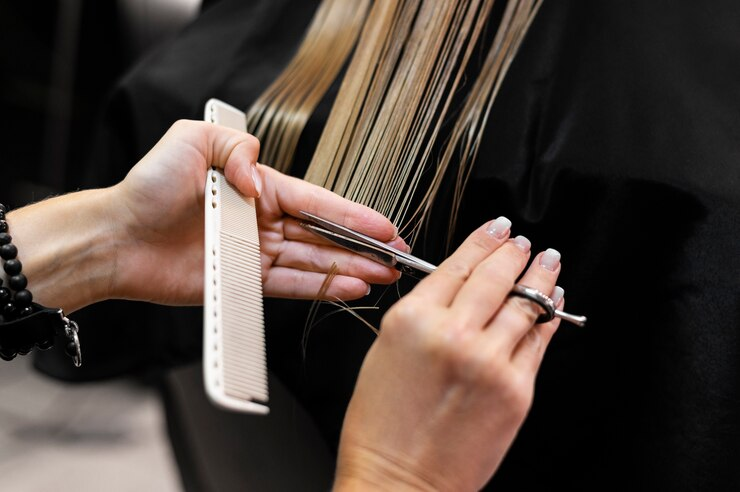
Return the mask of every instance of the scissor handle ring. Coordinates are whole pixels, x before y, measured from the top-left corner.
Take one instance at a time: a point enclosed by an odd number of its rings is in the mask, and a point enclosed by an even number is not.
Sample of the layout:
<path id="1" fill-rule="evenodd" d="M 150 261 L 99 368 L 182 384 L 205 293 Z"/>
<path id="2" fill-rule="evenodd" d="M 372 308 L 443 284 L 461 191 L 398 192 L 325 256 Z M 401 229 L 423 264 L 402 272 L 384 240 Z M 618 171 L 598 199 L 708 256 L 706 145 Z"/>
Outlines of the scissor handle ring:
<path id="1" fill-rule="evenodd" d="M 539 316 L 536 321 L 537 324 L 548 322 L 552 320 L 555 316 L 555 312 L 556 308 L 555 304 L 551 298 L 540 291 L 536 289 L 518 284 L 516 284 L 509 294 L 525 298 L 533 302 L 543 309 L 544 313 Z"/>

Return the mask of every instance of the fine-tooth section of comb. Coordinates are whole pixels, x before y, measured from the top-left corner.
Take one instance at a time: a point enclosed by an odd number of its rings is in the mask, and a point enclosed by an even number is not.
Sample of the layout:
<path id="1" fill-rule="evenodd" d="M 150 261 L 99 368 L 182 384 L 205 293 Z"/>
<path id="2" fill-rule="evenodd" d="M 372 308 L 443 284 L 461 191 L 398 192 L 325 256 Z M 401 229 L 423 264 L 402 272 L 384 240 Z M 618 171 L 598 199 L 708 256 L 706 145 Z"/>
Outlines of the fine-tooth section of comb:
<path id="1" fill-rule="evenodd" d="M 206 392 L 213 402 L 226 409 L 254 413 L 268 413 L 268 396 L 259 240 L 254 199 L 242 196 L 225 178 L 219 170 L 211 169 L 207 174 L 205 209 L 204 337 L 204 377 Z M 210 99 L 206 105 L 206 121 L 245 131 L 246 121 L 244 113 L 218 100 Z"/>

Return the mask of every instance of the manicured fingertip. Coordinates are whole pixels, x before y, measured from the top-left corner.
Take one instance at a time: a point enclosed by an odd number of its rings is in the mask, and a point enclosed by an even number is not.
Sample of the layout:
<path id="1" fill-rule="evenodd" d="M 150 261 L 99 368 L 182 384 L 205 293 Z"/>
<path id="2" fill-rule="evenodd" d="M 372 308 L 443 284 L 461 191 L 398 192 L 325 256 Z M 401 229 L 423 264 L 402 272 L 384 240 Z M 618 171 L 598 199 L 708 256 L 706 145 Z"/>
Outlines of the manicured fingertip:
<path id="1" fill-rule="evenodd" d="M 559 286 L 555 286 L 550 296 L 551 299 L 555 305 L 555 306 L 559 306 L 564 296 L 564 289 Z"/>
<path id="2" fill-rule="evenodd" d="M 490 235 L 498 239 L 503 239 L 509 233 L 512 223 L 508 218 L 501 216 L 496 219 L 487 227 L 486 232 Z"/>
<path id="3" fill-rule="evenodd" d="M 520 235 L 510 240 L 520 249 L 527 254 L 531 249 L 531 243 L 525 236 Z"/>
<path id="4" fill-rule="evenodd" d="M 544 252 L 540 258 L 539 263 L 542 267 L 553 272 L 557 270 L 560 264 L 561 255 L 556 249 L 549 248 Z"/>

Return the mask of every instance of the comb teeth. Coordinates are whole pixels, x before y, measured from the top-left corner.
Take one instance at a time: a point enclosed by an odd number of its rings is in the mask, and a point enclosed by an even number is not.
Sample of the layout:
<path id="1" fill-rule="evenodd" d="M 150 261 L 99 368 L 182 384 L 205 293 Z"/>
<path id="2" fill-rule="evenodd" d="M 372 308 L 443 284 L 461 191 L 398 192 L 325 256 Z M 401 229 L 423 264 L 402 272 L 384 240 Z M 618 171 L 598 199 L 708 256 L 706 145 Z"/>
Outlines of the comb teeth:
<path id="1" fill-rule="evenodd" d="M 243 197 L 230 185 L 219 171 L 211 170 L 208 174 L 207 196 L 212 199 L 206 205 L 206 268 L 204 365 L 207 391 L 212 400 L 219 405 L 233 410 L 266 413 L 268 396 L 261 281 L 261 269 L 259 241 L 254 200 Z"/>
<path id="2" fill-rule="evenodd" d="M 226 394 L 238 398 L 253 399 L 265 401 L 268 397 L 266 375 L 264 369 L 266 365 L 261 283 L 261 270 L 258 231 L 249 216 L 255 216 L 254 200 L 246 201 L 222 178 L 221 194 L 222 202 L 220 239 L 221 293 L 224 390 Z"/>

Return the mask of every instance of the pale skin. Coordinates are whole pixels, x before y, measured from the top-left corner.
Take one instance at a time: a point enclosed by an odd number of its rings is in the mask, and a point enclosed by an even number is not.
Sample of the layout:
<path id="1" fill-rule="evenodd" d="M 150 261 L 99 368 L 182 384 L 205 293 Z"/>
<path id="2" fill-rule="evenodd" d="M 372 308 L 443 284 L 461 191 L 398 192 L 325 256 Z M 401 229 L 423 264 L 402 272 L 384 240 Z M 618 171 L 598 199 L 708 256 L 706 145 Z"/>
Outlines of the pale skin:
<path id="1" fill-rule="evenodd" d="M 345 420 L 340 445 L 336 488 L 342 490 L 477 490 L 483 487 L 498 467 L 524 420 L 532 402 L 535 377 L 546 347 L 558 326 L 558 319 L 542 324 L 534 324 L 539 313 L 530 302 L 507 294 L 524 268 L 530 255 L 528 245 L 489 235 L 484 225 L 471 234 L 461 247 L 433 273 L 390 309 L 383 319 L 379 337 L 366 356 Z M 553 291 L 560 268 L 559 262 L 550 268 L 542 267 L 540 253 L 518 282 L 546 292 Z M 562 296 L 557 303 L 563 307 Z"/>
<path id="2" fill-rule="evenodd" d="M 227 178 L 246 196 L 255 197 L 258 193 L 252 170 L 256 171 L 261 189 L 258 210 L 265 296 L 314 299 L 332 262 L 336 261 L 340 269 L 326 296 L 331 298 L 354 299 L 365 296 L 370 283 L 390 283 L 398 278 L 398 272 L 324 243 L 300 227 L 295 217 L 302 209 L 359 230 L 399 248 L 406 248 L 390 221 L 367 207 L 352 203 L 328 191 L 257 164 L 260 143 L 251 135 L 202 122 L 178 121 L 122 182 L 110 188 L 75 193 L 43 201 L 10 213 L 8 221 L 26 276 L 33 280 L 32 291 L 37 302 L 45 305 L 62 307 L 68 313 L 90 303 L 113 298 L 142 300 L 171 305 L 197 304 L 202 302 L 203 251 L 203 205 L 206 173 L 210 165 L 223 169 Z"/>
<path id="3" fill-rule="evenodd" d="M 302 209 L 344 225 L 402 249 L 408 248 L 389 221 L 381 215 L 323 189 L 257 164 L 260 143 L 248 134 L 201 122 L 178 121 L 122 182 L 110 188 L 73 193 L 41 202 L 9 213 L 6 219 L 36 303 L 63 308 L 66 313 L 105 299 L 123 298 L 175 305 L 198 304 L 202 299 L 204 182 L 209 165 L 223 169 L 226 176 L 243 194 L 257 198 L 264 294 L 272 297 L 314 298 L 333 262 L 340 268 L 325 297 L 353 300 L 365 296 L 371 283 L 390 283 L 398 279 L 398 272 L 330 245 L 301 228 L 295 218 Z M 531 406 L 536 371 L 559 321 L 535 324 L 538 312 L 528 301 L 506 296 L 531 259 L 528 240 L 511 240 L 508 226 L 492 235 L 487 224 L 472 233 L 462 246 L 384 316 L 380 333 L 365 359 L 343 428 L 335 484 L 336 490 L 476 490 L 483 486 L 498 467 Z M 560 271 L 560 261 L 543 266 L 539 254 L 518 282 L 550 294 Z"/>

